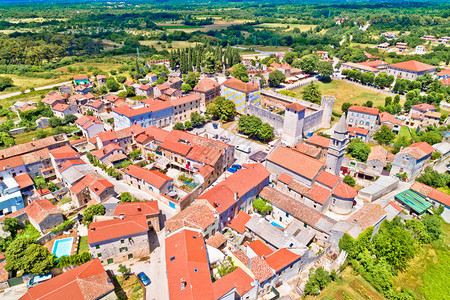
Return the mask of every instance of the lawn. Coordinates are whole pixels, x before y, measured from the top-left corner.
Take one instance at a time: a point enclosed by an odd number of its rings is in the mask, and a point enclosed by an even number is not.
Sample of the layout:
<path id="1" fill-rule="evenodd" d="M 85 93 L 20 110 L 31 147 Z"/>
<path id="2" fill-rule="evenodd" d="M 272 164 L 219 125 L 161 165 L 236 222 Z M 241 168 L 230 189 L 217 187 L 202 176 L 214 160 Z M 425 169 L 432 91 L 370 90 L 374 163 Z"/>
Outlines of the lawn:
<path id="1" fill-rule="evenodd" d="M 411 134 L 409 128 L 406 126 L 402 126 L 400 129 L 400 130 L 399 134 L 406 137 L 411 137 Z"/>
<path id="2" fill-rule="evenodd" d="M 408 267 L 396 277 L 394 277 L 394 286 L 398 291 L 403 287 L 409 288 L 417 295 L 418 299 L 445 299 L 444 295 L 450 295 L 450 286 L 447 279 L 450 278 L 450 224 L 442 222 L 443 226 L 444 236 L 438 241 L 434 242 L 430 245 L 419 246 L 415 258 L 410 262 Z"/>
<path id="3" fill-rule="evenodd" d="M 334 105 L 334 112 L 342 113 L 341 107 L 344 102 L 348 102 L 354 104 L 361 105 L 369 100 L 373 101 L 375 107 L 380 105 L 384 105 L 385 94 L 368 89 L 340 80 L 333 80 L 328 83 L 320 82 L 316 82 L 322 95 L 327 95 L 334 96 L 336 99 Z M 296 98 L 303 98 L 301 93 L 305 87 L 302 87 L 297 89 L 293 90 L 296 94 Z"/>
<path id="4" fill-rule="evenodd" d="M 23 228 L 21 233 L 18 233 L 17 237 L 25 238 L 29 238 L 33 240 L 34 240 L 38 239 L 41 235 L 37 229 L 36 230 L 32 224 L 28 224 Z"/>
<path id="5" fill-rule="evenodd" d="M 81 236 L 79 241 L 78 252 L 76 253 L 80 254 L 84 252 L 89 252 L 88 242 L 87 240 L 87 236 Z"/>
<path id="6" fill-rule="evenodd" d="M 120 299 L 124 299 L 135 300 L 144 298 L 144 291 L 142 287 L 138 281 L 137 277 L 131 275 L 128 279 L 124 280 L 122 276 L 115 276 L 113 282 L 115 288 L 115 292 L 119 300 Z"/>
<path id="7" fill-rule="evenodd" d="M 30 131 L 28 132 L 24 132 L 13 136 L 16 146 L 18 144 L 21 144 L 33 141 L 36 137 L 35 135 L 36 131 Z M 67 127 L 73 132 L 79 130 L 78 127 L 74 126 L 64 126 L 65 128 Z M 44 129 L 43 129 L 49 136 L 52 135 L 52 128 L 46 128 Z"/>
<path id="8" fill-rule="evenodd" d="M 0 74 L 2 76 L 9 77 L 13 79 L 14 87 L 8 88 L 4 91 L 0 93 L 0 95 L 20 91 L 27 90 L 27 89 L 56 84 L 61 82 L 68 81 L 70 76 L 60 76 L 57 78 L 48 79 L 31 77 L 14 75 L 10 74 Z"/>
<path id="9" fill-rule="evenodd" d="M 301 32 L 307 31 L 311 29 L 313 29 L 318 25 L 302 24 L 294 24 L 274 23 L 263 23 L 256 26 L 254 27 L 257 28 L 273 28 L 271 29 L 283 28 L 283 31 L 291 31 L 295 29 L 293 28 L 299 28 Z"/>
<path id="10" fill-rule="evenodd" d="M 337 299 L 341 300 L 354 299 L 363 299 L 380 300 L 385 298 L 379 293 L 360 275 L 353 271 L 352 267 L 348 267 L 341 273 L 343 278 L 332 282 L 321 291 L 320 295 L 315 297 L 313 296 L 308 296 L 304 299 Z"/>

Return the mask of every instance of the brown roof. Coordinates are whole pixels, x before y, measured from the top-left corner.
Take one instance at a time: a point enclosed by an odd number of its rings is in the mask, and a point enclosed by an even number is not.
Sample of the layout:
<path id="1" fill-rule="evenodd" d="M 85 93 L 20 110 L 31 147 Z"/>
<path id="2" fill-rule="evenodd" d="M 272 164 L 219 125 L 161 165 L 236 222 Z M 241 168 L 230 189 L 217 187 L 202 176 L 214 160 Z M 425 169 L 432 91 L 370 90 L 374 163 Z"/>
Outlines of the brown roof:
<path id="1" fill-rule="evenodd" d="M 285 248 L 283 248 L 278 250 L 272 254 L 266 257 L 265 260 L 271 268 L 277 272 L 289 266 L 294 263 L 302 257 Z"/>
<path id="2" fill-rule="evenodd" d="M 173 232 L 184 227 L 188 227 L 203 230 L 207 229 L 211 225 L 217 220 L 212 209 L 211 209 L 209 205 L 200 201 L 196 201 L 191 205 L 186 208 L 165 222 L 165 227 L 167 232 Z"/>
<path id="3" fill-rule="evenodd" d="M 22 173 L 24 174 L 20 174 L 14 177 L 15 180 L 18 184 L 20 189 L 27 187 L 32 186 L 34 183 L 30 176 L 29 177 L 28 173 Z"/>
<path id="4" fill-rule="evenodd" d="M 317 182 L 318 182 L 330 188 L 332 188 L 339 182 L 341 178 L 338 176 L 330 173 L 326 171 L 322 171 L 317 178 Z"/>
<path id="5" fill-rule="evenodd" d="M 26 294 L 21 297 L 20 300 L 69 299 L 98 299 L 114 291 L 114 286 L 104 269 L 99 259 L 96 258 L 79 266 L 64 272 L 60 275 L 27 290 Z"/>
<path id="6" fill-rule="evenodd" d="M 21 166 L 25 165 L 24 164 L 23 161 L 20 156 L 14 156 L 16 157 L 12 157 L 0 160 L 0 171 L 3 171 Z"/>
<path id="7" fill-rule="evenodd" d="M 323 187 L 316 184 L 315 184 L 310 188 L 309 188 L 295 180 L 293 180 L 289 183 L 288 187 L 292 190 L 318 203 L 323 204 L 324 204 L 327 199 L 331 196 L 331 191 L 328 189 Z"/>
<path id="8" fill-rule="evenodd" d="M 411 107 L 420 110 L 422 112 L 426 112 L 430 110 L 436 110 L 436 107 L 434 105 L 426 103 L 421 103 L 414 105 Z"/>
<path id="9" fill-rule="evenodd" d="M 207 92 L 220 86 L 219 85 L 216 81 L 215 81 L 207 77 L 206 77 L 201 80 L 198 83 L 194 88 L 193 90 L 195 91 L 202 92 Z"/>
<path id="10" fill-rule="evenodd" d="M 206 242 L 206 244 L 212 247 L 217 248 L 218 248 L 226 242 L 226 238 L 219 232 L 216 232 L 214 236 L 210 237 Z"/>
<path id="11" fill-rule="evenodd" d="M 299 143 L 293 148 L 297 151 L 301 153 L 309 156 L 314 158 L 318 157 L 321 151 L 321 149 L 317 147 L 303 143 Z"/>
<path id="12" fill-rule="evenodd" d="M 405 148 L 401 151 L 398 153 L 405 154 L 409 154 L 415 158 L 420 159 L 430 154 L 436 150 L 426 142 L 418 142 L 420 143 L 415 143 Z"/>
<path id="13" fill-rule="evenodd" d="M 122 218 L 124 219 L 118 218 L 114 219 L 95 222 L 92 222 L 89 227 L 88 234 L 88 244 L 92 245 L 100 242 L 117 239 L 139 233 L 147 232 L 149 230 L 146 217 L 143 215 L 138 215 Z"/>
<path id="14" fill-rule="evenodd" d="M 247 223 L 251 218 L 252 217 L 245 212 L 246 211 L 240 210 L 237 216 L 233 219 L 231 221 L 227 226 L 242 234 L 245 232 L 246 228 L 245 226 Z"/>
<path id="15" fill-rule="evenodd" d="M 407 61 L 393 64 L 389 65 L 389 67 L 393 67 L 395 68 L 402 69 L 415 72 L 421 72 L 430 70 L 434 70 L 437 68 L 433 66 L 413 60 L 409 60 L 411 61 Z"/>
<path id="16" fill-rule="evenodd" d="M 141 179 L 155 187 L 160 188 L 161 188 L 166 182 L 174 180 L 173 179 L 166 175 L 158 171 L 154 170 L 148 170 L 143 168 L 136 165 L 130 165 L 125 169 L 125 173 L 130 175 L 139 179 Z"/>
<path id="17" fill-rule="evenodd" d="M 402 121 L 397 119 L 392 115 L 387 112 L 381 112 L 380 115 L 380 123 L 383 123 L 388 122 L 393 124 L 402 125 Z"/>
<path id="18" fill-rule="evenodd" d="M 356 136 L 357 134 L 361 135 L 366 136 L 368 135 L 369 131 L 368 129 L 362 128 L 357 127 L 347 126 L 347 132 L 348 132 L 350 136 Z"/>
<path id="19" fill-rule="evenodd" d="M 52 204 L 49 200 L 45 199 L 39 199 L 32 201 L 25 209 L 25 211 L 29 218 L 30 218 L 39 224 L 49 216 L 55 214 L 61 214 L 61 213 L 56 206 Z"/>
<path id="20" fill-rule="evenodd" d="M 295 103 L 291 103 L 285 106 L 287 108 L 295 111 L 300 112 L 306 109 L 306 107 L 298 103 L 294 102 Z"/>
<path id="21" fill-rule="evenodd" d="M 433 188 L 429 186 L 419 182 L 415 182 L 411 187 L 410 189 L 411 189 L 426 197 L 430 198 L 442 204 L 446 207 L 450 207 L 450 195 Z"/>
<path id="22" fill-rule="evenodd" d="M 53 110 L 57 111 L 62 112 L 69 108 L 69 105 L 68 104 L 58 103 L 52 107 L 52 111 Z"/>
<path id="23" fill-rule="evenodd" d="M 110 188 L 115 186 L 99 174 L 95 173 L 90 173 L 86 175 L 80 180 L 80 181 L 71 187 L 70 188 L 70 192 L 71 190 L 74 194 L 78 194 L 81 192 L 85 189 L 88 188 L 96 194 L 100 195 L 105 189 Z M 71 162 L 73 161 L 69 161 L 67 162 Z"/>
<path id="24" fill-rule="evenodd" d="M 280 181 L 286 184 L 289 184 L 293 179 L 292 177 L 284 173 L 281 173 L 278 177 L 278 181 Z"/>
<path id="25" fill-rule="evenodd" d="M 257 256 L 251 258 L 251 263 L 250 265 L 250 260 L 246 254 L 240 250 L 231 253 L 251 270 L 251 271 L 259 282 L 263 282 L 275 274 L 274 272 L 267 263 L 266 261 Z"/>
<path id="26" fill-rule="evenodd" d="M 317 134 L 314 134 L 303 142 L 310 144 L 324 148 L 328 149 L 330 144 L 330 138 L 324 137 Z"/>
<path id="27" fill-rule="evenodd" d="M 34 141 L 22 144 L 17 145 L 12 147 L 0 150 L 0 159 L 3 159 L 14 156 L 18 156 L 27 153 L 43 149 L 43 148 L 47 148 L 56 144 L 60 141 L 64 140 L 68 140 L 65 134 L 60 134 L 62 135 L 57 135 L 48 137 Z"/>
<path id="28" fill-rule="evenodd" d="M 180 105 L 196 101 L 200 101 L 200 96 L 197 94 L 195 94 L 193 93 L 183 97 L 180 97 L 174 100 L 170 100 L 170 103 L 174 106 Z"/>
<path id="29" fill-rule="evenodd" d="M 352 111 L 369 114 L 376 115 L 380 114 L 379 113 L 379 109 L 366 107 L 362 106 L 352 105 L 348 110 L 348 111 Z"/>
<path id="30" fill-rule="evenodd" d="M 176 153 L 181 154 L 179 155 L 185 156 L 188 154 L 192 147 L 186 144 L 178 142 L 174 142 L 169 140 L 165 140 L 160 146 L 160 148 Z"/>
<path id="31" fill-rule="evenodd" d="M 381 146 L 375 146 L 370 148 L 371 151 L 367 159 L 367 161 L 376 160 L 380 161 L 381 163 L 386 164 L 387 153 L 388 153 L 386 149 L 385 149 Z"/>
<path id="32" fill-rule="evenodd" d="M 333 191 L 333 195 L 334 195 L 340 198 L 347 199 L 352 199 L 356 197 L 357 195 L 357 191 L 353 188 L 347 184 L 343 182 L 339 182 L 335 189 Z"/>
<path id="33" fill-rule="evenodd" d="M 377 204 L 368 203 L 366 204 L 347 219 L 346 221 L 352 224 L 358 225 L 362 232 L 369 227 L 373 226 L 384 217 L 386 216 L 386 212 L 381 205 Z"/>
<path id="34" fill-rule="evenodd" d="M 218 280 L 213 283 L 214 295 L 215 299 L 219 299 L 230 291 L 235 287 L 237 292 L 241 297 L 254 288 L 254 279 L 247 274 L 242 268 L 238 267 L 237 269 L 230 273 L 222 277 Z"/>
<path id="35" fill-rule="evenodd" d="M 254 85 L 250 83 L 245 83 L 238 79 L 234 78 L 231 78 L 220 84 L 226 86 L 233 89 L 238 90 L 245 93 L 253 92 L 254 91 L 259 90 L 259 86 L 258 85 Z"/>
<path id="36" fill-rule="evenodd" d="M 284 147 L 278 147 L 267 160 L 272 162 L 280 166 L 304 177 L 308 179 L 313 180 L 324 168 L 324 164 L 321 162 L 308 156 L 291 149 Z"/>

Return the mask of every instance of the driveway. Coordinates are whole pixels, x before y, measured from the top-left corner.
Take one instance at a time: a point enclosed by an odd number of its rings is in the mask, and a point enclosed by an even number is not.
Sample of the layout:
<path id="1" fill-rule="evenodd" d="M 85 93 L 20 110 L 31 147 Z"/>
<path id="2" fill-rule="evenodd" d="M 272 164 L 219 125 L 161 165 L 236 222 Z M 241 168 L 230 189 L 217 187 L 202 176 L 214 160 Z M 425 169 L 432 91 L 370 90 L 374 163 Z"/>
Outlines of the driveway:
<path id="1" fill-rule="evenodd" d="M 136 274 L 143 272 L 148 276 L 151 282 L 146 288 L 146 299 L 150 300 L 161 299 L 169 299 L 168 290 L 168 284 L 166 271 L 165 254 L 165 231 L 161 231 L 156 235 L 150 232 L 150 246 L 151 250 L 150 259 L 140 261 L 139 259 L 123 262 L 122 264 L 130 268 L 132 273 Z M 119 264 L 106 265 L 104 269 L 112 270 L 116 275 L 120 275 L 118 268 Z"/>

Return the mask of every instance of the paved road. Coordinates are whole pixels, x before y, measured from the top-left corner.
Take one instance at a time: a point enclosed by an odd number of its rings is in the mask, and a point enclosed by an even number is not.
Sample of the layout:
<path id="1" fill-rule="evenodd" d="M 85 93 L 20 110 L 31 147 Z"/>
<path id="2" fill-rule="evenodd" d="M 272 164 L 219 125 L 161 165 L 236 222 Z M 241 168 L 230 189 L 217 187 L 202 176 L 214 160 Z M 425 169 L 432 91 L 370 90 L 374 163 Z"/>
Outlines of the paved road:
<path id="1" fill-rule="evenodd" d="M 71 84 L 71 81 L 67 81 L 69 82 L 64 82 L 56 84 L 45 86 L 40 87 L 36 87 L 35 90 L 41 90 L 50 89 L 54 87 L 58 87 L 67 84 Z M 3 95 L 0 96 L 0 100 L 3 99 L 5 99 L 22 94 L 22 92 L 13 92 L 15 93 L 11 93 Z M 24 91 L 24 93 L 28 93 L 31 91 L 28 89 Z"/>
<path id="2" fill-rule="evenodd" d="M 449 164 L 450 160 L 449 161 L 450 157 L 448 157 L 442 161 L 438 163 L 433 166 L 433 170 L 434 170 L 440 173 L 445 173 L 447 170 L 447 164 Z"/>

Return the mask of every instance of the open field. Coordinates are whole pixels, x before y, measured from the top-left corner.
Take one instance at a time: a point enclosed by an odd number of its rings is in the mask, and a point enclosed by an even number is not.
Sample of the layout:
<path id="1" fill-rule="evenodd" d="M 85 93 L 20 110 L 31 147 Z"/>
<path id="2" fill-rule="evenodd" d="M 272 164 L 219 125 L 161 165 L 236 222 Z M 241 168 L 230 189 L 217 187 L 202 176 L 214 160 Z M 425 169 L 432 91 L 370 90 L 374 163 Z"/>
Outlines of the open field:
<path id="1" fill-rule="evenodd" d="M 446 295 L 450 295 L 450 285 L 446 283 L 450 277 L 450 225 L 442 221 L 444 236 L 439 241 L 433 242 L 430 246 L 429 244 L 418 247 L 415 258 L 411 260 L 408 267 L 402 272 L 398 276 L 394 277 L 394 286 L 398 291 L 403 287 L 407 287 L 413 291 L 419 299 L 444 299 Z"/>
<path id="2" fill-rule="evenodd" d="M 0 74 L 0 76 L 4 76 L 12 78 L 14 82 L 14 87 L 8 88 L 4 91 L 0 93 L 0 95 L 9 93 L 28 89 L 33 88 L 55 84 L 66 81 L 68 81 L 71 76 L 68 75 L 57 78 L 48 79 L 31 77 L 14 75 L 10 74 Z"/>
<path id="3" fill-rule="evenodd" d="M 13 19 L 9 19 L 7 20 L 8 22 L 17 24 L 18 23 L 25 23 L 36 22 L 41 23 L 43 22 L 56 20 L 57 21 L 65 21 L 68 19 L 64 18 L 48 18 L 50 19 L 38 17 L 36 18 L 27 18 Z"/>
<path id="4" fill-rule="evenodd" d="M 312 29 L 313 29 L 318 26 L 317 25 L 303 24 L 293 24 L 275 23 L 264 23 L 254 26 L 256 28 L 283 28 L 283 32 L 284 30 L 286 32 L 294 30 L 294 28 L 296 28 L 301 29 L 299 30 L 303 32 Z"/>
<path id="5" fill-rule="evenodd" d="M 343 278 L 335 281 L 326 286 L 322 292 L 317 296 L 308 296 L 304 299 L 312 300 L 313 299 L 336 299 L 340 300 L 355 299 L 363 299 L 380 300 L 385 298 L 379 293 L 360 275 L 353 271 L 352 267 L 348 267 L 341 273 Z"/>
<path id="6" fill-rule="evenodd" d="M 170 51 L 170 48 L 167 47 L 169 44 L 165 41 L 153 40 L 145 40 L 147 41 L 143 41 L 139 42 L 143 45 L 156 47 L 154 48 L 159 51 L 160 51 L 164 48 L 160 47 L 165 44 L 166 48 L 165 49 Z M 191 47 L 195 47 L 195 46 L 200 43 L 193 43 L 185 41 L 172 41 L 171 46 L 172 44 L 172 49 L 184 48 Z M 159 41 L 162 44 L 158 44 Z"/>
<path id="7" fill-rule="evenodd" d="M 406 126 L 401 126 L 399 134 L 403 136 L 408 137 L 408 138 L 411 137 L 411 134 L 408 127 Z"/>
<path id="8" fill-rule="evenodd" d="M 369 44 L 355 43 L 351 43 L 351 47 L 356 47 L 358 46 L 364 49 L 365 48 L 369 47 L 370 48 L 374 48 L 378 45 L 373 44 Z"/>
<path id="9" fill-rule="evenodd" d="M 385 94 L 368 89 L 340 80 L 333 80 L 328 83 L 320 82 L 316 82 L 322 95 L 328 95 L 333 96 L 337 99 L 334 104 L 334 112 L 342 113 L 341 107 L 344 102 L 361 105 L 369 100 L 373 101 L 375 107 L 380 105 L 384 105 Z M 293 90 L 298 98 L 303 98 L 301 93 L 305 87 Z"/>

